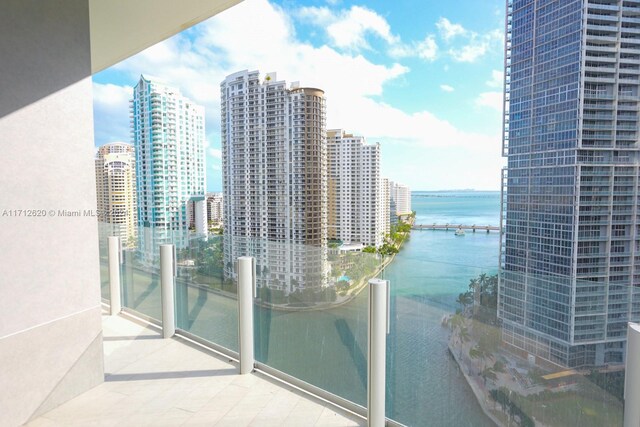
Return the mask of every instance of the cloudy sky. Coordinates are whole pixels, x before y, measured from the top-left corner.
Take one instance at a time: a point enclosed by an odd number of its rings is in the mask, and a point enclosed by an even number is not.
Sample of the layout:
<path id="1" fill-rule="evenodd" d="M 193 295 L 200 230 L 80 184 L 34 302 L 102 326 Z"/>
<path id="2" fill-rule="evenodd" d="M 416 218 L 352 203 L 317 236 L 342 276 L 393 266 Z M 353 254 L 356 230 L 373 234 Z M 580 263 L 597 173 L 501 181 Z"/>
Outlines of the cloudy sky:
<path id="1" fill-rule="evenodd" d="M 245 69 L 278 73 L 278 79 L 324 89 L 327 100 L 327 128 L 341 128 L 381 144 L 383 176 L 409 185 L 414 190 L 468 189 L 500 190 L 501 149 L 504 0 L 414 0 L 402 2 L 377 1 L 357 2 L 338 0 L 296 2 L 290 1 L 245 0 L 238 5 L 202 23 L 94 76 L 95 146 L 114 141 L 130 141 L 128 103 L 140 74 L 149 74 L 160 77 L 206 108 L 207 179 L 209 192 L 221 190 L 219 85 L 226 75 Z"/>

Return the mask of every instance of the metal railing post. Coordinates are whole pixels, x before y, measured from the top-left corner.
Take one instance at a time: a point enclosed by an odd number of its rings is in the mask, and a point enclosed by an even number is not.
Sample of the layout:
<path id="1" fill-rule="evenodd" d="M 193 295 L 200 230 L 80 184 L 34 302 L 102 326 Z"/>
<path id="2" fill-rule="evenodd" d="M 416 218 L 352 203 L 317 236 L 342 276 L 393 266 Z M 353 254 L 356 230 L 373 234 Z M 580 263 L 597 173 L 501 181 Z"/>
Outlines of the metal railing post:
<path id="1" fill-rule="evenodd" d="M 389 330 L 389 305 L 390 290 L 388 280 L 372 279 L 369 282 L 369 311 L 368 334 L 368 380 L 367 395 L 368 427 L 383 427 L 385 423 L 386 359 L 386 336 Z"/>
<path id="2" fill-rule="evenodd" d="M 175 319 L 174 296 L 174 285 L 176 273 L 175 256 L 175 246 L 171 244 L 160 245 L 160 271 L 161 293 L 162 317 L 162 322 L 163 338 L 169 338 L 175 335 Z"/>
<path id="3" fill-rule="evenodd" d="M 117 315 L 121 310 L 122 305 L 121 302 L 121 288 L 120 273 L 121 255 L 120 238 L 117 236 L 108 236 L 108 254 L 109 276 L 110 302 L 110 315 Z"/>
<path id="4" fill-rule="evenodd" d="M 254 340 L 253 317 L 253 300 L 255 296 L 255 259 L 252 257 L 238 257 L 238 315 L 240 374 L 246 374 L 252 372 L 254 368 Z"/>
<path id="5" fill-rule="evenodd" d="M 628 323 L 627 339 L 625 377 L 624 400 L 624 427 L 640 427 L 640 328 L 640 324 L 634 323 Z"/>

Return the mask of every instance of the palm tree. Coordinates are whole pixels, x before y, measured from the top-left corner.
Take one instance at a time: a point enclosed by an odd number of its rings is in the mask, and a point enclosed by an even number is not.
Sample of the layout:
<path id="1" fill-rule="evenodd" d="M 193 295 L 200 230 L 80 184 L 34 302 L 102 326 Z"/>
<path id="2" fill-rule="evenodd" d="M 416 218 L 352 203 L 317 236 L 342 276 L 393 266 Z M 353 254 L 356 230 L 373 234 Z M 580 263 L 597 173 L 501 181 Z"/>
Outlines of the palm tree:
<path id="1" fill-rule="evenodd" d="M 459 332 L 459 336 L 461 341 L 464 342 L 469 341 L 470 337 L 470 335 L 466 327 L 462 327 Z"/>
<path id="2" fill-rule="evenodd" d="M 471 294 L 469 293 L 470 292 L 460 293 L 456 301 L 458 304 L 462 305 L 463 309 L 463 312 L 466 308 L 468 304 L 469 306 L 473 301 Z"/>
<path id="3" fill-rule="evenodd" d="M 482 370 L 481 375 L 483 379 L 484 384 L 486 387 L 486 380 L 489 379 L 493 381 L 497 381 L 497 376 L 494 370 L 490 367 L 486 367 L 486 368 Z"/>
<path id="4" fill-rule="evenodd" d="M 476 346 L 470 349 L 469 352 L 469 357 L 473 359 L 478 359 L 482 362 L 482 367 L 481 372 L 485 370 L 486 368 L 486 360 L 489 356 L 489 354 L 480 345 L 476 345 Z"/>
<path id="5" fill-rule="evenodd" d="M 476 345 L 476 346 L 471 348 L 469 351 L 469 357 L 473 359 L 485 359 L 487 355 L 486 354 L 480 347 L 481 346 Z"/>

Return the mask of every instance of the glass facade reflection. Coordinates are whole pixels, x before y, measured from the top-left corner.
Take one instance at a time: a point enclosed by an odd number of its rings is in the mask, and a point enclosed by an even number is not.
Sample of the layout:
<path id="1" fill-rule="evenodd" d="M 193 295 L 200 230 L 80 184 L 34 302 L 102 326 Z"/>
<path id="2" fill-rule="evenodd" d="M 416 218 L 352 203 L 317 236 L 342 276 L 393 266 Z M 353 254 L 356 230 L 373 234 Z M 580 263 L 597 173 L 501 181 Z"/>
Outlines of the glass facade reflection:
<path id="1" fill-rule="evenodd" d="M 623 362 L 626 322 L 640 320 L 640 273 L 634 275 L 636 266 L 640 264 L 637 206 L 638 202 L 638 79 L 640 75 L 640 1 L 586 0 L 563 1 L 519 0 L 508 2 L 505 74 L 505 127 L 503 152 L 509 160 L 505 175 L 503 251 L 499 311 L 503 324 L 503 340 L 520 351 L 565 366 L 600 365 Z"/>

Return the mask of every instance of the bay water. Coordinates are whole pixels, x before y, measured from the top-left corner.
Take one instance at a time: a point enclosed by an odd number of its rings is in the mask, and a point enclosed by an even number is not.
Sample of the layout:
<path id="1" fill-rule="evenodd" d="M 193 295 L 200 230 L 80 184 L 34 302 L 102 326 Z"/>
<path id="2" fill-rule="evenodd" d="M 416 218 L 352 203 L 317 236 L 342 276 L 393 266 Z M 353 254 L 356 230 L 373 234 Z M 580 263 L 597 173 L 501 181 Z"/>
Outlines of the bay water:
<path id="1" fill-rule="evenodd" d="M 499 233 L 467 232 L 465 236 L 455 236 L 453 227 L 449 232 L 442 230 L 413 230 L 399 253 L 381 275 L 391 283 L 391 327 L 387 347 L 387 416 L 409 426 L 493 426 L 492 422 L 485 416 L 457 364 L 448 352 L 449 330 L 441 325 L 442 318 L 459 308 L 455 302 L 458 295 L 468 289 L 469 280 L 483 273 L 496 274 L 498 269 Z M 364 291 L 356 298 L 347 304 L 335 308 L 308 312 L 282 312 L 265 309 L 258 309 L 257 359 L 268 365 L 362 405 L 366 405 L 368 293 Z M 499 226 L 500 197 L 498 192 L 413 192 L 412 207 L 417 213 L 416 224 L 449 223 Z"/>
<path id="2" fill-rule="evenodd" d="M 381 275 L 391 283 L 391 328 L 387 345 L 387 416 L 409 426 L 489 426 L 494 425 L 484 414 L 458 366 L 448 352 L 449 330 L 441 325 L 442 318 L 459 308 L 455 301 L 459 293 L 466 291 L 470 280 L 482 273 L 496 274 L 498 266 L 499 236 L 497 232 L 467 232 L 465 236 L 455 236 L 453 227 L 449 232 L 442 230 L 413 230 L 399 253 Z M 368 294 L 365 289 L 355 299 L 341 306 L 314 311 L 283 311 L 255 306 L 256 360 L 278 370 L 366 407 Z M 179 284 L 178 293 L 183 296 L 178 308 L 178 327 L 237 352 L 237 302 L 232 298 L 192 286 L 183 287 Z M 473 225 L 499 225 L 500 196 L 498 192 L 412 192 L 412 207 L 417 213 L 416 224 L 447 223 Z M 160 296 L 158 282 L 136 273 L 125 277 L 125 304 L 155 318 Z"/>
<path id="3" fill-rule="evenodd" d="M 490 275 L 497 273 L 499 256 L 499 232 L 467 231 L 464 236 L 455 236 L 455 227 L 448 230 L 413 230 L 409 239 L 383 275 L 390 281 L 392 289 L 393 329 L 388 347 L 390 391 L 387 406 L 387 415 L 407 425 L 424 426 L 489 426 L 494 425 L 483 413 L 457 364 L 448 352 L 449 331 L 441 325 L 442 317 L 461 307 L 455 303 L 457 296 L 468 289 L 469 281 L 483 273 Z M 412 209 L 416 211 L 416 224 L 428 224 L 499 225 L 500 192 L 412 192 Z"/>

